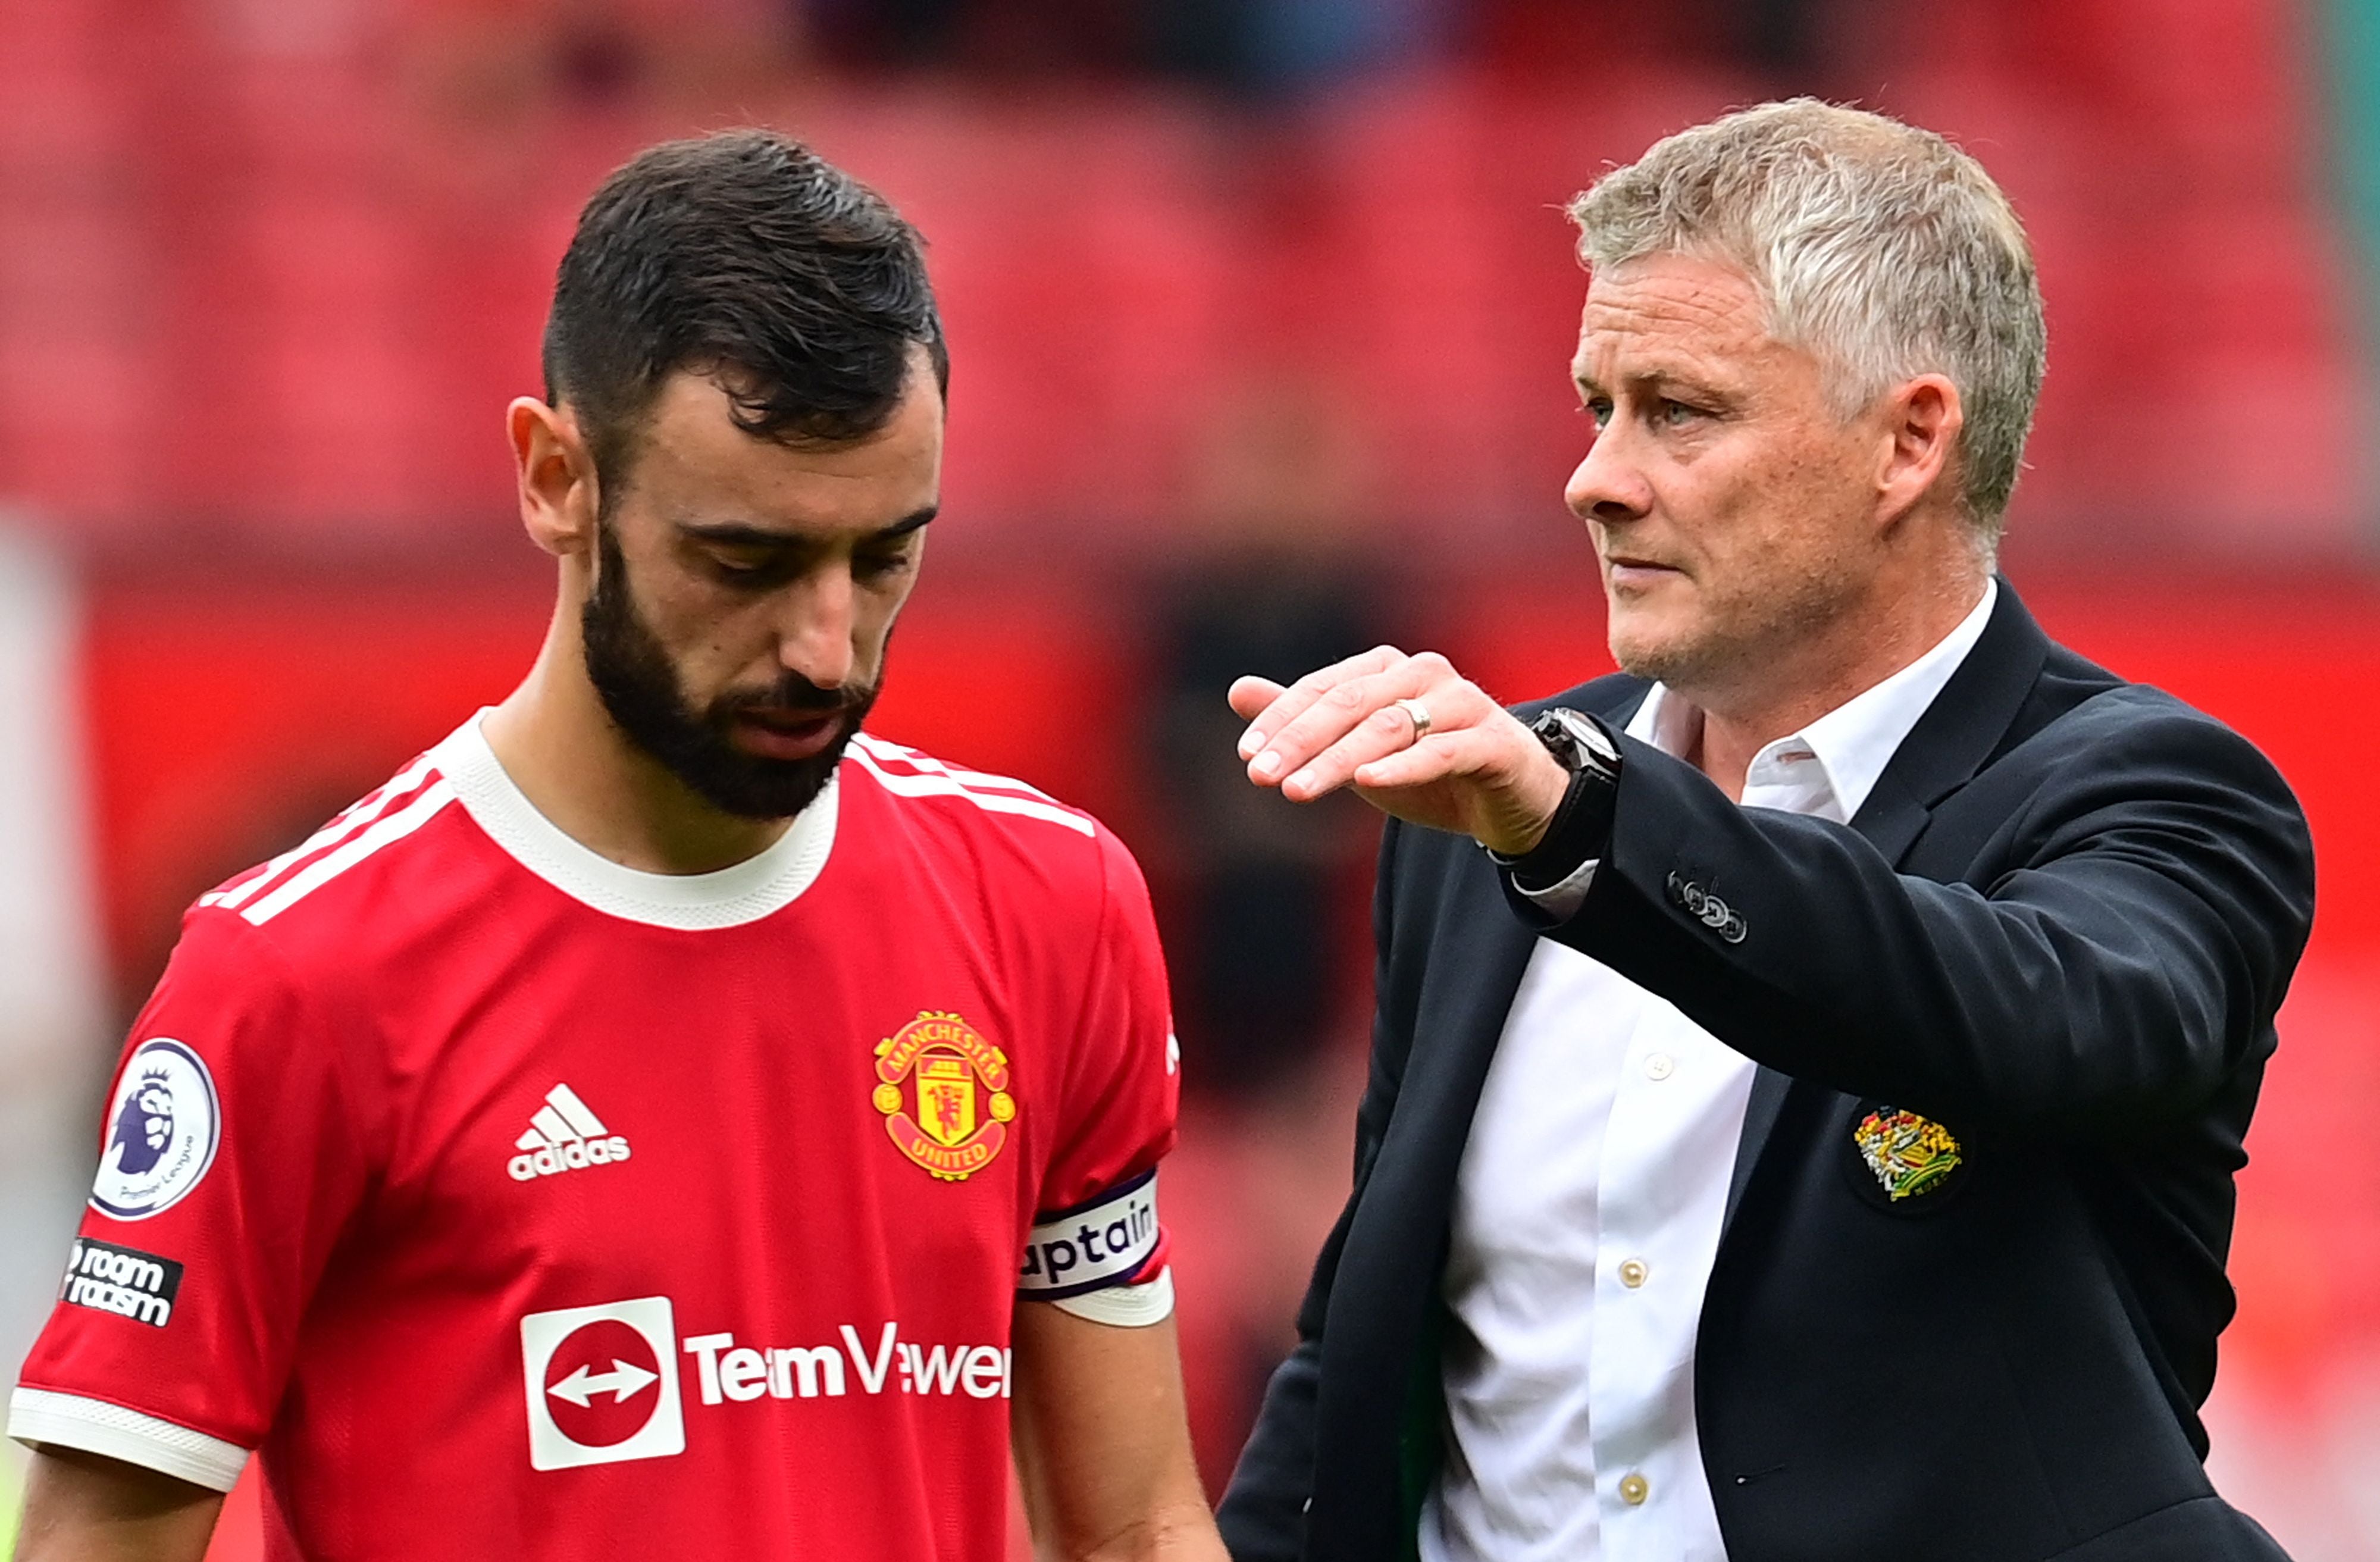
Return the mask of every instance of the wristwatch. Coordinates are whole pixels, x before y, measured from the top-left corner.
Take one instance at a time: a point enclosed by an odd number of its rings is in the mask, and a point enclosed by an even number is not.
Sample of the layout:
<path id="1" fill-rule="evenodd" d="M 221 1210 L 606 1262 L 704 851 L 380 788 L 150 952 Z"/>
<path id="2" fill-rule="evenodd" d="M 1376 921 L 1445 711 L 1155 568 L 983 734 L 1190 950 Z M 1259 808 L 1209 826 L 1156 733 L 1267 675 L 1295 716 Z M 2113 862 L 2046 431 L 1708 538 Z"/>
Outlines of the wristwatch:
<path id="1" fill-rule="evenodd" d="M 1621 762 L 1619 747 L 1601 724 L 1583 712 L 1562 707 L 1552 707 L 1541 713 L 1528 726 L 1555 759 L 1573 773 L 1589 768 L 1597 769 L 1615 786 Z"/>
<path id="2" fill-rule="evenodd" d="M 1561 882 L 1588 861 L 1599 860 L 1608 851 L 1622 759 L 1617 741 L 1597 718 L 1566 707 L 1545 709 L 1528 726 L 1554 759 L 1571 773 L 1572 781 L 1543 836 L 1531 850 L 1515 858 L 1490 851 L 1490 858 L 1513 875 L 1516 884 L 1524 890 L 1545 890 Z"/>

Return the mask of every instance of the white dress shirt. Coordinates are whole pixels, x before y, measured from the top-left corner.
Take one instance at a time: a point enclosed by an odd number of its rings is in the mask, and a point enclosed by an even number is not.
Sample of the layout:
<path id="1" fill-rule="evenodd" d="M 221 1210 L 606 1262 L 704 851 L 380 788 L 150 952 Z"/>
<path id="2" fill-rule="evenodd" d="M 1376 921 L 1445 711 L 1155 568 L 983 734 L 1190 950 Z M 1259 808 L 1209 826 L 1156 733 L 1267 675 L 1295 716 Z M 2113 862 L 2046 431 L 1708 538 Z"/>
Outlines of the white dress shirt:
<path id="1" fill-rule="evenodd" d="M 1725 1553 L 1698 1444 L 1693 1400 L 1694 1344 L 1755 1066 L 1625 976 L 1564 946 L 1541 937 L 1516 993 L 1475 1117 L 1458 1176 L 1442 1294 L 1451 1315 L 1443 1353 L 1449 1456 L 1421 1519 L 1423 1562 L 1721 1562 Z M 1916 662 L 1754 756 L 1741 802 L 1844 823 L 1856 813 L 1902 741 L 1979 640 L 1998 594 L 1995 582 L 1960 626 Z M 1628 734 L 1677 756 L 1693 751 L 1702 712 L 1657 684 L 1628 726 Z M 1565 912 L 1584 900 L 1592 864 L 1534 899 Z"/>

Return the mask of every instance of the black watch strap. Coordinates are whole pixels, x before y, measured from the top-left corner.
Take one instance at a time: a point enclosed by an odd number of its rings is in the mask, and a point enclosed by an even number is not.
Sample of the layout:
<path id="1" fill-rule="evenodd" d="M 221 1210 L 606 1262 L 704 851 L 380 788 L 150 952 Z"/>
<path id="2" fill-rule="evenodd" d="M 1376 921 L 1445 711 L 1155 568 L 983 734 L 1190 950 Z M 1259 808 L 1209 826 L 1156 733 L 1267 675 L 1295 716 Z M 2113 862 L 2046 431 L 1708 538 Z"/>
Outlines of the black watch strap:
<path id="1" fill-rule="evenodd" d="M 1572 780 L 1543 837 L 1530 851 L 1513 858 L 1489 853 L 1522 890 L 1541 893 L 1561 884 L 1589 861 L 1600 860 L 1609 850 L 1621 763 L 1618 744 L 1603 723 L 1582 713 L 1559 708 L 1543 713 L 1530 726 L 1551 754 L 1571 772 Z"/>

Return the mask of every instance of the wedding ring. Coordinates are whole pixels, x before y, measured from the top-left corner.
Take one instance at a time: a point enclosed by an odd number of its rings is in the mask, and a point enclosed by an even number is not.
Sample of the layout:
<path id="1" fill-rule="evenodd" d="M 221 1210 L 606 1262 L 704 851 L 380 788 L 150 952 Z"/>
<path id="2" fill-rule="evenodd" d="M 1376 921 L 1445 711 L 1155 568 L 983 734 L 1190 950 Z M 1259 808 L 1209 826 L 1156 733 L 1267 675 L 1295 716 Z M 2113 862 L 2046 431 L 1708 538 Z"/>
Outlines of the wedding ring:
<path id="1" fill-rule="evenodd" d="M 1401 698 L 1392 703 L 1406 714 L 1414 727 L 1414 741 L 1417 742 L 1429 734 L 1433 726 L 1433 720 L 1427 708 L 1420 700 L 1414 698 Z"/>

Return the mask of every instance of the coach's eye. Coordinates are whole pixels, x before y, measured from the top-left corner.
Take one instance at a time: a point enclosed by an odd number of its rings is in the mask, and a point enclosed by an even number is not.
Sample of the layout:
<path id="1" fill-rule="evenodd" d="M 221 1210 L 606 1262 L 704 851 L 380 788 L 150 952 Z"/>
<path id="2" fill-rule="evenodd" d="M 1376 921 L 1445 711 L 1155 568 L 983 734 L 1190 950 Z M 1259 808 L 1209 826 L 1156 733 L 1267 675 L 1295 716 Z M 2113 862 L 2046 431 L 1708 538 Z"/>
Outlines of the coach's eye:
<path id="1" fill-rule="evenodd" d="M 1612 401 L 1607 397 L 1589 397 L 1584 401 L 1580 409 L 1590 421 L 1598 433 L 1609 424 L 1613 409 Z"/>
<path id="2" fill-rule="evenodd" d="M 1706 415 L 1703 409 L 1666 397 L 1658 404 L 1656 415 L 1663 426 L 1670 428 L 1682 427 Z"/>

